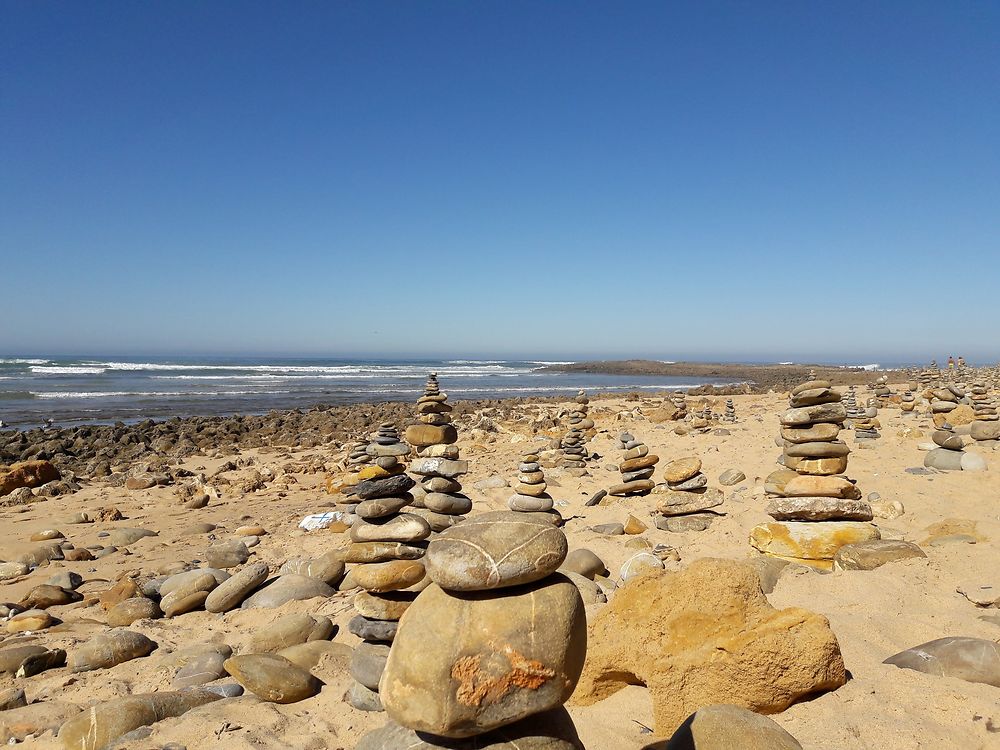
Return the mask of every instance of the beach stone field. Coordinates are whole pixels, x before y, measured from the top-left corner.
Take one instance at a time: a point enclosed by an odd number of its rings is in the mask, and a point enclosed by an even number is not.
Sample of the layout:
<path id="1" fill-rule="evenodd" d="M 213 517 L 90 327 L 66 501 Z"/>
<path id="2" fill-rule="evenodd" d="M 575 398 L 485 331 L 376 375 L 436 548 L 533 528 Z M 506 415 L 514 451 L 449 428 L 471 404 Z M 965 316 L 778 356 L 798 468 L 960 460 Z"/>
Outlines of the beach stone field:
<path id="1" fill-rule="evenodd" d="M 161 422 L 0 431 L 0 743 L 28 748 L 170 750 L 283 748 L 362 750 L 724 750 L 1000 748 L 1000 368 L 929 368 L 861 373 L 822 369 L 752 388 L 456 402 L 433 372 L 416 402 L 324 407 L 253 416 L 173 419 Z"/>

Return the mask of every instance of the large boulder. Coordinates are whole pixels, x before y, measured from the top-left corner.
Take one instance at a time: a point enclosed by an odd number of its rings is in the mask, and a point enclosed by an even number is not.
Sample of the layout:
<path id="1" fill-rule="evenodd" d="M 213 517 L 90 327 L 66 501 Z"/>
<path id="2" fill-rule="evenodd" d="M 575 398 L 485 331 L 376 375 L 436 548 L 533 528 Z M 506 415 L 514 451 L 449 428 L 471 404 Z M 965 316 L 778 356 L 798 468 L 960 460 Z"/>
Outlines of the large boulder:
<path id="1" fill-rule="evenodd" d="M 6 467 L 0 467 L 0 496 L 4 496 L 22 487 L 33 488 L 37 487 L 60 478 L 59 471 L 48 461 L 27 461 L 16 463 Z"/>
<path id="2" fill-rule="evenodd" d="M 656 734 L 669 736 L 695 709 L 720 702 L 737 705 L 761 713 L 774 713 L 811 694 L 836 688 L 846 683 L 846 673 L 839 645 L 825 617 L 800 608 L 775 609 L 767 602 L 756 570 L 743 562 L 705 558 L 678 572 L 655 572 L 632 579 L 598 614 L 590 627 L 588 657 L 572 701 L 579 705 L 591 705 L 630 685 L 645 684 L 651 693 Z"/>
<path id="3" fill-rule="evenodd" d="M 455 738 L 470 737 L 561 705 L 572 693 L 583 666 L 587 642 L 584 606 L 576 586 L 564 576 L 556 574 L 533 584 L 491 591 L 450 594 L 434 583 L 424 590 L 403 615 L 380 684 L 380 698 L 390 717 L 400 724 L 424 732 Z"/>

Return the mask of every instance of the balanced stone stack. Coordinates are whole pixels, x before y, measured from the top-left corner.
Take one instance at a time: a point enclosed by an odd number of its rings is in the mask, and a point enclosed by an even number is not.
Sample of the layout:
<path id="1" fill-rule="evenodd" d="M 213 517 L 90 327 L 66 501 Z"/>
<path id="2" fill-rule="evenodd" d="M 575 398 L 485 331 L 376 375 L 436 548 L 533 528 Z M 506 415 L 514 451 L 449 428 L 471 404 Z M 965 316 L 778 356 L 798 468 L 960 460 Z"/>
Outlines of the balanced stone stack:
<path id="1" fill-rule="evenodd" d="M 586 469 L 587 451 L 585 445 L 587 440 L 586 430 L 593 429 L 594 423 L 587 415 L 589 400 L 584 391 L 580 390 L 575 399 L 575 409 L 569 413 L 569 428 L 560 445 L 562 452 L 560 466 L 571 469 Z"/>
<path id="2" fill-rule="evenodd" d="M 427 378 L 424 394 L 417 400 L 417 411 L 419 423 L 408 426 L 405 432 L 406 442 L 415 447 L 418 455 L 425 455 L 429 446 L 442 445 L 450 445 L 458 441 L 457 429 L 451 423 L 451 412 L 453 407 L 447 403 L 447 395 L 441 393 L 436 373 L 431 373 Z"/>
<path id="3" fill-rule="evenodd" d="M 341 489 L 342 494 L 337 504 L 343 512 L 347 513 L 346 523 L 353 524 L 357 518 L 357 506 L 365 499 L 357 497 L 357 488 L 361 483 L 371 480 L 384 479 L 402 474 L 406 467 L 399 458 L 410 453 L 409 446 L 400 442 L 398 432 L 392 423 L 383 423 L 371 437 L 371 442 L 365 445 L 364 453 L 368 460 L 362 460 L 359 447 L 360 443 L 356 443 L 350 454 L 355 458 L 349 458 L 349 466 L 356 469 L 352 480 L 346 483 Z M 413 499 L 407 493 L 408 501 Z"/>
<path id="4" fill-rule="evenodd" d="M 348 470 L 355 474 L 361 472 L 365 467 L 370 465 L 374 460 L 372 456 L 367 453 L 368 442 L 360 440 L 352 443 L 350 447 L 347 462 L 347 466 Z"/>
<path id="5" fill-rule="evenodd" d="M 547 486 L 543 472 L 536 449 L 529 449 L 522 454 L 518 469 L 517 483 L 514 487 L 515 493 L 508 500 L 508 506 L 511 511 L 526 512 L 546 512 L 552 510 L 554 503 L 552 497 L 546 493 Z"/>
<path id="6" fill-rule="evenodd" d="M 863 419 L 863 413 L 858 404 L 855 388 L 852 384 L 842 399 L 846 410 L 845 427 L 849 429 L 853 427 L 854 421 Z"/>
<path id="7" fill-rule="evenodd" d="M 652 477 L 659 459 L 657 455 L 649 453 L 648 447 L 629 433 L 624 432 L 619 435 L 619 441 L 624 452 L 623 460 L 619 465 L 622 482 L 608 489 L 608 494 L 617 496 L 644 495 L 652 491 L 655 486 L 655 482 Z"/>
<path id="8" fill-rule="evenodd" d="M 664 484 L 657 485 L 657 509 L 661 516 L 656 522 L 657 528 L 673 532 L 696 531 L 705 530 L 718 515 L 709 511 L 723 503 L 724 493 L 717 488 L 708 488 L 707 476 L 703 473 L 701 460 L 695 457 L 688 457 L 672 461 L 663 468 Z"/>
<path id="9" fill-rule="evenodd" d="M 453 527 L 430 542 L 425 562 L 430 582 L 401 620 L 379 689 L 390 723 L 362 738 L 356 750 L 440 749 L 459 750 L 523 748 L 574 750 L 582 747 L 563 704 L 575 689 L 584 664 L 587 635 L 584 604 L 575 583 L 555 571 L 566 557 L 568 545 L 565 535 L 545 517 L 502 511 L 482 514 Z"/>
<path id="10" fill-rule="evenodd" d="M 765 554 L 804 563 L 822 569 L 832 569 L 834 555 L 841 546 L 880 539 L 878 528 L 870 522 L 873 517 L 871 506 L 862 500 L 860 491 L 845 475 L 849 447 L 837 437 L 848 413 L 840 397 L 828 381 L 814 380 L 802 384 L 791 391 L 790 408 L 781 415 L 782 462 L 785 467 L 768 476 L 764 487 L 770 498 L 766 511 L 776 521 L 759 525 L 751 531 L 750 544 Z"/>
<path id="11" fill-rule="evenodd" d="M 419 458 L 411 463 L 410 472 L 420 477 L 420 491 L 415 493 L 420 507 L 412 512 L 422 517 L 429 523 L 433 531 L 441 531 L 464 520 L 464 515 L 472 509 L 472 500 L 462 492 L 460 477 L 468 472 L 468 461 L 459 459 L 459 449 L 453 445 L 425 446 L 425 452 L 432 452 L 436 454 Z"/>
<path id="12" fill-rule="evenodd" d="M 888 399 L 892 394 L 891 390 L 888 385 L 888 374 L 884 374 L 876 380 L 873 388 L 874 394 L 881 403 Z"/>
<path id="13" fill-rule="evenodd" d="M 995 399 L 989 393 L 983 382 L 976 382 L 971 388 L 971 399 L 974 411 L 974 420 L 970 427 L 970 435 L 976 440 L 985 445 L 995 446 L 1000 438 L 1000 417 L 998 413 Z"/>
<path id="14" fill-rule="evenodd" d="M 969 453 L 964 450 L 964 442 L 962 436 L 958 435 L 950 424 L 946 423 L 932 433 L 932 440 L 937 447 L 927 452 L 924 458 L 924 467 L 946 471 L 957 471 L 961 470 L 980 471 L 987 469 L 984 458 L 976 453 Z"/>
<path id="15" fill-rule="evenodd" d="M 901 411 L 905 414 L 913 414 L 916 406 L 915 398 L 912 391 L 909 388 L 901 395 L 900 406 Z"/>
<path id="16" fill-rule="evenodd" d="M 676 391 L 671 395 L 670 399 L 677 412 L 675 419 L 679 420 L 684 420 L 688 414 L 686 395 L 683 391 Z"/>
<path id="17" fill-rule="evenodd" d="M 878 411 L 877 407 L 878 399 L 873 397 L 869 399 L 868 406 L 861 412 L 862 416 L 851 421 L 856 441 L 872 440 L 880 437 L 878 429 L 881 425 L 877 418 Z"/>
<path id="18" fill-rule="evenodd" d="M 731 398 L 726 400 L 725 408 L 722 421 L 732 424 L 738 421 L 734 404 Z"/>
<path id="19" fill-rule="evenodd" d="M 351 672 L 356 681 L 346 694 L 346 700 L 357 709 L 373 711 L 382 710 L 378 692 L 378 683 L 398 621 L 416 594 L 406 590 L 420 583 L 424 577 L 424 567 L 421 560 L 425 552 L 423 543 L 431 534 L 431 527 L 424 518 L 403 511 L 413 500 L 409 491 L 416 483 L 404 473 L 362 481 L 353 488 L 353 497 L 359 502 L 355 510 L 358 519 L 349 529 L 351 542 L 344 554 L 345 562 L 354 564 L 341 588 L 357 587 L 363 589 L 354 598 L 357 615 L 350 621 L 349 630 L 364 640 L 355 650 L 351 665 Z"/>

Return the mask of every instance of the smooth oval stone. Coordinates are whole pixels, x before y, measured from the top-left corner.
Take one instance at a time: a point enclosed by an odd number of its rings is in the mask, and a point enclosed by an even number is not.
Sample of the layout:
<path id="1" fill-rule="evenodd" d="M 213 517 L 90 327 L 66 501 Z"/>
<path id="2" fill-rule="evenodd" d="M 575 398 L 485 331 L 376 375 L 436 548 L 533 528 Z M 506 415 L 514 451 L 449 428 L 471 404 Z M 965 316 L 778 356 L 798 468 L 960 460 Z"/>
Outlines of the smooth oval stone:
<path id="1" fill-rule="evenodd" d="M 397 560 L 379 563 L 363 564 L 353 568 L 350 575 L 355 585 L 369 592 L 381 593 L 409 588 L 423 579 L 425 573 L 424 564 L 419 561 Z"/>
<path id="2" fill-rule="evenodd" d="M 648 447 L 645 445 L 640 445 L 627 450 L 624 454 L 624 459 L 628 460 L 643 457 L 648 454 Z"/>
<path id="3" fill-rule="evenodd" d="M 840 424 L 834 423 L 818 423 L 804 427 L 797 427 L 781 426 L 780 435 L 783 440 L 793 443 L 804 443 L 822 441 L 828 441 L 836 439 L 842 428 Z"/>
<path id="4" fill-rule="evenodd" d="M 957 678 L 968 682 L 983 683 L 1000 688 L 1000 644 L 990 640 L 966 637 L 946 637 L 922 644 L 896 654 L 886 659 L 884 663 L 933 675 Z"/>
<path id="5" fill-rule="evenodd" d="M 583 603 L 576 587 L 566 577 L 555 574 L 544 580 L 499 591 L 466 592 L 459 596 L 449 594 L 434 583 L 424 590 L 409 609 L 393 643 L 380 685 L 380 696 L 389 716 L 399 723 L 421 731 L 456 738 L 474 736 L 528 716 L 560 706 L 572 693 L 583 667 L 586 649 L 586 625 Z"/>
<path id="6" fill-rule="evenodd" d="M 245 567 L 220 584 L 209 593 L 204 603 L 206 611 L 216 613 L 226 612 L 234 609 L 266 580 L 269 570 L 266 563 L 254 563 Z"/>
<path id="7" fill-rule="evenodd" d="M 348 622 L 348 631 L 364 640 L 373 641 L 383 641 L 390 642 L 394 639 L 398 626 L 398 621 L 378 620 L 368 618 L 361 615 L 356 615 Z"/>
<path id="8" fill-rule="evenodd" d="M 167 599 L 160 602 L 161 608 L 165 617 L 169 618 L 197 610 L 203 606 L 208 594 L 206 591 L 199 591 L 191 594 L 185 597 L 179 597 L 172 595 Z"/>
<path id="9" fill-rule="evenodd" d="M 358 743 L 355 750 L 461 750 L 577 750 L 583 747 L 572 721 L 564 708 L 552 710 L 465 740 L 446 739 L 403 727 L 391 720 L 386 725 L 367 734 Z"/>
<path id="10" fill-rule="evenodd" d="M 198 568 L 191 570 L 185 571 L 174 574 L 162 581 L 158 589 L 158 593 L 162 598 L 179 589 L 187 589 L 186 593 L 191 593 L 196 590 L 202 590 L 197 587 L 191 588 L 193 582 L 201 580 L 203 576 L 207 574 L 212 576 L 217 584 L 227 580 L 231 575 L 225 571 L 217 568 Z"/>
<path id="11" fill-rule="evenodd" d="M 380 712 L 384 710 L 380 698 L 379 693 L 368 688 L 355 681 L 352 683 L 345 696 L 345 701 L 350 705 L 356 709 L 371 712 Z M 386 750 L 390 750 L 387 746 Z"/>
<path id="12" fill-rule="evenodd" d="M 961 467 L 963 471 L 973 471 L 978 472 L 987 471 L 988 466 L 984 457 L 976 453 L 970 452 L 964 452 L 960 461 Z"/>
<path id="13" fill-rule="evenodd" d="M 416 598 L 416 594 L 411 592 L 389 592 L 382 594 L 374 594 L 366 591 L 362 591 L 355 595 L 353 602 L 356 611 L 361 615 L 369 619 L 388 620 L 398 621 Z"/>
<path id="14" fill-rule="evenodd" d="M 325 657 L 331 657 L 337 661 L 336 667 L 338 672 L 343 672 L 347 670 L 353 649 L 346 644 L 333 642 L 325 640 L 316 640 L 287 647 L 280 650 L 277 655 L 287 659 L 297 666 L 309 672 L 319 665 Z"/>
<path id="15" fill-rule="evenodd" d="M 662 747 L 659 743 L 655 746 L 667 750 L 802 750 L 800 743 L 790 734 L 771 719 L 744 708 L 733 705 L 718 704 L 701 707 L 687 719 Z"/>
<path id="16" fill-rule="evenodd" d="M 328 640 L 334 632 L 334 625 L 328 617 L 310 615 L 306 613 L 294 613 L 277 619 L 272 623 L 257 630 L 252 634 L 247 644 L 247 651 L 257 653 L 275 652 L 287 647 L 315 640 Z"/>
<path id="17" fill-rule="evenodd" d="M 434 512 L 452 515 L 459 515 L 467 513 L 472 509 L 472 500 L 466 496 L 460 494 L 428 493 L 423 500 L 424 507 Z"/>
<path id="18" fill-rule="evenodd" d="M 9 580 L 27 575 L 30 571 L 29 565 L 23 562 L 6 562 L 0 564 L 0 582 Z"/>
<path id="19" fill-rule="evenodd" d="M 652 491 L 655 486 L 655 482 L 651 479 L 645 479 L 641 480 L 631 481 L 612 486 L 607 491 L 609 495 L 622 496 L 630 494 L 645 493 Z"/>
<path id="20" fill-rule="evenodd" d="M 843 474 L 847 468 L 848 460 L 846 456 L 840 457 L 816 458 L 803 458 L 788 456 L 783 456 L 784 462 L 787 467 L 801 474 L 817 475 L 824 476 Z"/>
<path id="21" fill-rule="evenodd" d="M 961 451 L 955 451 L 942 448 L 936 448 L 925 454 L 923 463 L 924 467 L 947 471 L 957 471 L 962 470 L 962 459 L 965 454 Z"/>
<path id="22" fill-rule="evenodd" d="M 108 624 L 114 627 L 122 627 L 127 626 L 138 620 L 145 619 L 157 619 L 163 614 L 157 603 L 145 597 L 132 597 L 116 604 L 108 613 L 107 618 Z"/>
<path id="23" fill-rule="evenodd" d="M 167 718 L 179 716 L 196 707 L 220 699 L 219 695 L 206 690 L 185 690 L 132 695 L 98 704 L 66 721 L 59 729 L 59 738 L 65 750 L 99 750 L 110 746 L 116 740 L 140 727 L 145 727 Z"/>
<path id="24" fill-rule="evenodd" d="M 196 576 L 187 576 L 182 584 L 170 587 L 167 593 L 164 593 L 164 586 L 169 586 L 172 579 L 168 579 L 160 589 L 161 597 L 160 607 L 166 612 L 171 607 L 172 603 L 188 597 L 194 593 L 203 592 L 207 593 L 218 585 L 214 576 L 206 572 L 199 572 Z M 182 572 L 181 576 L 185 576 Z"/>
<path id="25" fill-rule="evenodd" d="M 569 552 L 559 570 L 578 574 L 592 580 L 599 575 L 603 575 L 607 573 L 606 565 L 600 557 L 590 550 L 585 548 L 579 548 Z"/>
<path id="26" fill-rule="evenodd" d="M 842 423 L 847 417 L 846 408 L 843 403 L 837 402 L 788 409 L 781 416 L 781 424 L 785 426 L 799 427 L 819 423 Z"/>
<path id="27" fill-rule="evenodd" d="M 805 389 L 804 390 L 792 395 L 789 402 L 790 406 L 794 408 L 831 403 L 835 403 L 841 401 L 841 395 L 829 388 L 820 388 Z"/>
<path id="28" fill-rule="evenodd" d="M 447 530 L 430 542 L 425 560 L 428 576 L 444 589 L 458 591 L 478 591 L 520 585 L 542 579 L 555 571 L 567 556 L 568 544 L 564 533 L 544 520 L 515 512 L 498 511 L 481 514 Z"/>
<path id="29" fill-rule="evenodd" d="M 373 499 L 404 495 L 417 484 L 414 479 L 405 474 L 401 473 L 387 477 L 362 481 L 354 487 L 353 496 L 362 501 Z"/>
<path id="30" fill-rule="evenodd" d="M 321 581 L 310 577 L 291 574 L 287 574 L 278 577 L 243 601 L 241 605 L 242 609 L 278 607 L 290 601 L 310 599 L 316 597 L 329 597 L 335 595 L 335 590 Z"/>
<path id="31" fill-rule="evenodd" d="M 937 446 L 950 450 L 963 450 L 964 444 L 962 437 L 951 432 L 939 430 L 933 432 L 931 437 L 933 441 Z"/>
<path id="32" fill-rule="evenodd" d="M 438 476 L 448 478 L 453 478 L 468 473 L 468 461 L 451 459 L 440 457 L 418 458 L 410 464 L 410 472 L 425 476 Z"/>
<path id="33" fill-rule="evenodd" d="M 869 503 L 861 500 L 825 497 L 798 497 L 777 497 L 769 499 L 765 512 L 776 520 L 800 520 L 819 521 L 836 520 L 869 521 L 874 517 Z"/>
<path id="34" fill-rule="evenodd" d="M 157 536 L 157 532 L 148 529 L 140 528 L 118 528 L 110 531 L 108 535 L 108 539 L 111 545 L 117 547 L 127 547 L 146 537 Z"/>
<path id="35" fill-rule="evenodd" d="M 785 455 L 789 456 L 811 458 L 818 458 L 846 456 L 850 453 L 850 449 L 843 441 L 836 440 L 832 441 L 796 443 L 786 446 L 784 450 Z"/>
<path id="36" fill-rule="evenodd" d="M 381 562 L 397 559 L 412 560 L 422 558 L 426 551 L 420 547 L 394 542 L 361 542 L 351 544 L 344 554 L 344 561 L 348 563 L 358 563 Z"/>
<path id="37" fill-rule="evenodd" d="M 15 674 L 27 657 L 44 654 L 49 650 L 44 647 L 37 645 L 25 645 L 10 647 L 0 650 L 0 674 L 8 673 Z"/>
<path id="38" fill-rule="evenodd" d="M 41 584 L 31 589 L 22 600 L 17 604 L 20 609 L 46 609 L 50 607 L 63 605 L 81 600 L 82 596 L 76 592 L 64 589 L 60 587 L 46 584 Z"/>
<path id="39" fill-rule="evenodd" d="M 14 615 L 8 619 L 5 625 L 6 632 L 11 634 L 23 632 L 29 632 L 41 630 L 51 627 L 54 623 L 54 619 L 50 614 L 43 610 L 35 609 L 29 609 Z"/>
<path id="40" fill-rule="evenodd" d="M 436 492 L 443 492 L 448 493 L 461 491 L 462 487 L 461 483 L 456 480 L 439 477 L 427 477 L 420 483 L 427 493 Z"/>
<path id="41" fill-rule="evenodd" d="M 635 471 L 651 467 L 659 462 L 659 456 L 653 454 L 649 454 L 644 456 L 623 461 L 619 467 L 620 471 L 624 473 Z"/>
<path id="42" fill-rule="evenodd" d="M 741 471 L 737 469 L 728 469 L 719 476 L 719 483 L 723 486 L 733 486 L 746 480 L 746 475 Z"/>
<path id="43" fill-rule="evenodd" d="M 407 513 L 402 513 L 381 523 L 373 523 L 369 521 L 358 521 L 351 526 L 349 534 L 352 542 L 369 542 L 378 541 L 401 542 L 412 542 L 421 541 L 428 538 L 431 533 L 431 528 L 427 521 L 419 516 Z"/>
<path id="44" fill-rule="evenodd" d="M 818 496 L 851 499 L 860 499 L 861 494 L 856 485 L 846 478 L 838 476 L 812 476 L 795 474 L 782 487 L 782 494 L 792 497 L 797 496 Z"/>
<path id="45" fill-rule="evenodd" d="M 387 644 L 363 642 L 356 647 L 353 651 L 350 667 L 351 674 L 357 682 L 372 690 L 377 690 L 391 648 Z"/>
<path id="46" fill-rule="evenodd" d="M 16 677 L 23 678 L 34 676 L 50 669 L 62 668 L 66 663 L 66 652 L 61 649 L 53 649 L 41 654 L 33 655 L 26 658 L 19 667 L 16 673 Z"/>
<path id="47" fill-rule="evenodd" d="M 345 567 L 340 550 L 334 550 L 312 560 L 297 558 L 285 562 L 279 570 L 279 574 L 283 575 L 288 573 L 315 578 L 329 585 L 333 586 L 343 578 Z"/>
<path id="48" fill-rule="evenodd" d="M 508 500 L 508 507 L 511 511 L 524 512 L 543 512 L 551 510 L 555 504 L 551 497 L 534 497 L 518 494 L 514 494 Z"/>
<path id="49" fill-rule="evenodd" d="M 693 492 L 677 492 L 671 491 L 657 495 L 657 511 L 663 516 L 677 516 L 709 510 L 722 504 L 724 500 L 724 493 L 720 490 L 714 489 L 703 493 Z"/>
<path id="50" fill-rule="evenodd" d="M 284 704 L 296 702 L 310 697 L 319 692 L 320 684 L 316 678 L 287 659 L 273 654 L 250 654 L 232 657 L 225 662 L 225 670 L 245 688 L 261 699 L 266 701 Z"/>
<path id="51" fill-rule="evenodd" d="M 397 513 L 412 502 L 412 496 L 407 493 L 406 495 L 378 498 L 364 501 L 359 503 L 355 511 L 357 515 L 364 519 L 375 519 L 393 515 Z"/>
<path id="52" fill-rule="evenodd" d="M 243 564 L 249 559 L 250 553 L 244 541 L 237 539 L 231 539 L 210 545 L 206 553 L 206 559 L 210 567 L 223 569 L 235 567 Z"/>
<path id="53" fill-rule="evenodd" d="M 146 656 L 156 648 L 157 644 L 141 633 L 124 629 L 116 629 L 95 636 L 71 653 L 68 663 L 71 672 L 79 672 L 112 667 L 123 662 Z"/>
<path id="54" fill-rule="evenodd" d="M 440 513 L 423 508 L 419 508 L 412 511 L 415 515 L 422 517 L 429 525 L 433 532 L 439 532 L 458 524 L 465 519 L 465 515 L 455 515 Z"/>
<path id="55" fill-rule="evenodd" d="M 664 568 L 664 563 L 655 555 L 649 552 L 639 552 L 627 560 L 622 566 L 619 572 L 619 576 L 623 583 L 643 574 L 653 571 L 662 571 Z"/>
<path id="56" fill-rule="evenodd" d="M 832 388 L 832 385 L 829 381 L 820 379 L 813 379 L 804 382 L 792 389 L 790 393 L 791 397 L 797 395 L 805 391 L 818 388 Z"/>
<path id="57" fill-rule="evenodd" d="M 178 689 L 202 685 L 222 678 L 228 675 L 223 665 L 228 657 L 225 653 L 209 651 L 197 656 L 179 669 L 174 678 L 172 686 Z"/>
<path id="58" fill-rule="evenodd" d="M 702 473 L 698 473 L 684 481 L 675 483 L 668 483 L 669 489 L 684 492 L 689 492 L 707 487 L 708 480 L 706 475 Z"/>
<path id="59" fill-rule="evenodd" d="M 834 570 L 872 570 L 891 562 L 917 558 L 926 558 L 926 554 L 920 547 L 913 543 L 900 540 L 876 540 L 867 542 L 846 545 L 839 548 L 833 558 Z"/>
<path id="60" fill-rule="evenodd" d="M 669 483 L 680 483 L 692 478 L 701 471 L 702 464 L 701 460 L 695 457 L 688 457 L 672 461 L 663 468 L 663 475 L 665 480 Z"/>

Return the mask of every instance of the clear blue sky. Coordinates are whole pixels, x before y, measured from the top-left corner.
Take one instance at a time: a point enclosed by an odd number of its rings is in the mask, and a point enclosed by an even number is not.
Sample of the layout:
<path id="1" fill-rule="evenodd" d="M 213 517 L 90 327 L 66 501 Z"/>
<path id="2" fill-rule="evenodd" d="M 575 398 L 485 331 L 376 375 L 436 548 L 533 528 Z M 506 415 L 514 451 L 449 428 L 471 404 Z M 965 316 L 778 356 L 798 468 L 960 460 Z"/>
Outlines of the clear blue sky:
<path id="1" fill-rule="evenodd" d="M 0 353 L 217 353 L 494 355 L 892 360 L 963 354 L 971 360 L 1000 358 L 1000 3 L 994 2 L 429 2 L 3 2 L 0 6 Z"/>

